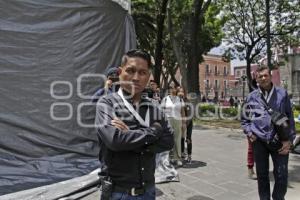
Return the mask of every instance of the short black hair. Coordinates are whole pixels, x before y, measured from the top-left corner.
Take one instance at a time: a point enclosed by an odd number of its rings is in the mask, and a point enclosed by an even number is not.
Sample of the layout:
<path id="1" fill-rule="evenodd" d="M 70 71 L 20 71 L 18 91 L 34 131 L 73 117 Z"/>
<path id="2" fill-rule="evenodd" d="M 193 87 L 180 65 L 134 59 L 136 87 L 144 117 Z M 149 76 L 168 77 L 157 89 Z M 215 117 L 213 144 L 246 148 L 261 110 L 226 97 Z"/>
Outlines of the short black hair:
<path id="1" fill-rule="evenodd" d="M 143 50 L 137 49 L 132 49 L 125 53 L 123 57 L 122 58 L 121 62 L 121 66 L 123 66 L 127 63 L 128 59 L 129 58 L 138 57 L 143 59 L 147 61 L 147 63 L 150 70 L 152 66 L 151 59 L 151 55 L 147 52 Z"/>
<path id="2" fill-rule="evenodd" d="M 265 65 L 262 65 L 258 66 L 258 67 L 256 71 L 258 73 L 265 70 L 269 70 L 269 74 L 271 75 L 271 70 Z"/>
<path id="3" fill-rule="evenodd" d="M 107 71 L 106 75 L 107 74 L 106 76 L 109 77 L 117 77 L 118 75 L 118 68 L 114 67 L 110 67 Z"/>

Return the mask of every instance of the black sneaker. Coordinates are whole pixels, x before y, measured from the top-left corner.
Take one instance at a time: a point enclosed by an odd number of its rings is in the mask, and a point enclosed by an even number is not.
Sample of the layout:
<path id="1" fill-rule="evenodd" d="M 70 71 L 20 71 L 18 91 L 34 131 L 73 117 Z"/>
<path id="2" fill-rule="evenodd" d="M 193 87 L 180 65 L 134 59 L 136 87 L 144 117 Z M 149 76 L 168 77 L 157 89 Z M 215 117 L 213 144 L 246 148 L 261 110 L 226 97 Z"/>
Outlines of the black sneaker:
<path id="1" fill-rule="evenodd" d="M 189 165 L 190 163 L 191 165 L 192 161 L 191 155 L 188 155 L 187 162 Z"/>

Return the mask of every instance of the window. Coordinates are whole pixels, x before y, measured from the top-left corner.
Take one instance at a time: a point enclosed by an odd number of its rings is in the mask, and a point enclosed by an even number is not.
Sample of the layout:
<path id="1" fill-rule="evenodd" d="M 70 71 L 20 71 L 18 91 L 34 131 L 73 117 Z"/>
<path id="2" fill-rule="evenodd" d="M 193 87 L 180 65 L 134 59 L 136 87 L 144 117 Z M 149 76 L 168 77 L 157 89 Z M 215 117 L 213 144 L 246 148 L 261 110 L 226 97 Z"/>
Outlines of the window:
<path id="1" fill-rule="evenodd" d="M 224 75 L 227 75 L 227 67 L 225 65 L 224 70 Z"/>
<path id="2" fill-rule="evenodd" d="M 206 74 L 209 74 L 209 65 L 207 63 L 206 68 Z"/>
<path id="3" fill-rule="evenodd" d="M 236 77 L 240 77 L 241 76 L 240 71 L 241 70 L 237 70 L 236 73 Z"/>
<path id="4" fill-rule="evenodd" d="M 218 80 L 215 80 L 215 88 L 219 87 L 218 86 Z"/>
<path id="5" fill-rule="evenodd" d="M 243 76 L 244 75 L 246 74 L 246 70 L 244 69 L 242 72 Z"/>
<path id="6" fill-rule="evenodd" d="M 217 75 L 218 69 L 217 71 L 217 66 L 215 66 L 215 75 Z"/>
<path id="7" fill-rule="evenodd" d="M 224 80 L 224 88 L 227 88 L 227 82 L 228 81 Z"/>

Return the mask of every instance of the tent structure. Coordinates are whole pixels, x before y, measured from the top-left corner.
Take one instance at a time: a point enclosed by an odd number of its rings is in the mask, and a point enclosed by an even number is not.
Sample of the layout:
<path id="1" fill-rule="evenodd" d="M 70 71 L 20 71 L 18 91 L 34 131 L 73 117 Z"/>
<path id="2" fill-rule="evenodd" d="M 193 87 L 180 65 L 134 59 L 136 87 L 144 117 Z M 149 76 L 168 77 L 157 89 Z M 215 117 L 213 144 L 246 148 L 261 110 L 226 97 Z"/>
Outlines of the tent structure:
<path id="1" fill-rule="evenodd" d="M 88 174 L 98 168 L 98 146 L 96 132 L 93 126 L 95 105 L 91 104 L 90 97 L 101 85 L 101 74 L 106 72 L 108 68 L 119 65 L 122 54 L 128 50 L 135 47 L 135 35 L 133 22 L 129 14 L 130 0 L 28 0 L 2 0 L 0 4 L 0 144 L 0 191 L 1 199 L 58 199 L 68 193 L 87 185 L 93 178 L 87 178 Z M 77 186 L 73 183 L 69 180 L 77 180 Z"/>

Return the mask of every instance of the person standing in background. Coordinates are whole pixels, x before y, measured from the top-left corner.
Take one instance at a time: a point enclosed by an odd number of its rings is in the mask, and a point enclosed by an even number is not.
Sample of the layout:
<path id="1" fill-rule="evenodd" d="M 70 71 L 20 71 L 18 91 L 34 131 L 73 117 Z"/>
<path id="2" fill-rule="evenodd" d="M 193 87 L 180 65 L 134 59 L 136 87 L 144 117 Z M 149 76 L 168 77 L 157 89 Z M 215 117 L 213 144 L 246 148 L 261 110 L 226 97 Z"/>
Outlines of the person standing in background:
<path id="1" fill-rule="evenodd" d="M 105 84 L 103 88 L 98 89 L 92 97 L 92 102 L 95 103 L 99 100 L 99 98 L 103 96 L 117 91 L 118 87 L 119 86 L 115 84 L 119 79 L 118 77 L 119 69 L 114 67 L 112 68 L 110 68 L 107 73 L 107 78 L 105 82 Z"/>
<path id="2" fill-rule="evenodd" d="M 187 160 L 186 158 L 187 163 L 191 163 L 192 161 L 192 140 L 193 120 L 193 108 L 190 101 L 187 96 L 185 91 L 184 88 L 180 87 L 178 91 L 178 95 L 182 100 L 184 102 L 183 109 L 183 123 L 185 124 L 183 127 L 183 131 L 185 131 L 181 140 L 181 151 L 182 155 L 184 155 L 185 147 L 185 141 L 187 144 Z"/>
<path id="3" fill-rule="evenodd" d="M 271 198 L 269 171 L 269 157 L 271 156 L 273 163 L 273 173 L 275 182 L 272 194 L 272 198 L 275 200 L 283 200 L 287 191 L 288 181 L 288 163 L 290 147 L 295 137 L 295 124 L 290 101 L 286 90 L 282 88 L 273 86 L 271 72 L 267 66 L 260 66 L 257 70 L 257 78 L 258 88 L 249 94 L 246 99 L 242 116 L 241 124 L 244 132 L 253 144 L 254 155 L 257 175 L 258 189 L 260 200 L 270 200 Z M 284 137 L 279 137 L 283 134 L 275 130 L 273 122 L 271 121 L 272 117 L 270 113 L 270 109 L 266 108 L 266 104 L 272 110 L 278 112 L 282 115 L 286 116 L 289 124 L 284 133 Z"/>
<path id="4" fill-rule="evenodd" d="M 183 121 L 182 114 L 183 103 L 177 95 L 177 90 L 174 86 L 169 89 L 170 94 L 163 98 L 161 105 L 162 109 L 164 110 L 170 124 L 174 131 L 174 147 L 171 151 L 170 153 L 170 157 L 171 163 L 172 163 L 178 166 L 182 166 L 181 153 L 181 146 L 182 130 L 183 126 L 182 119 Z"/>

